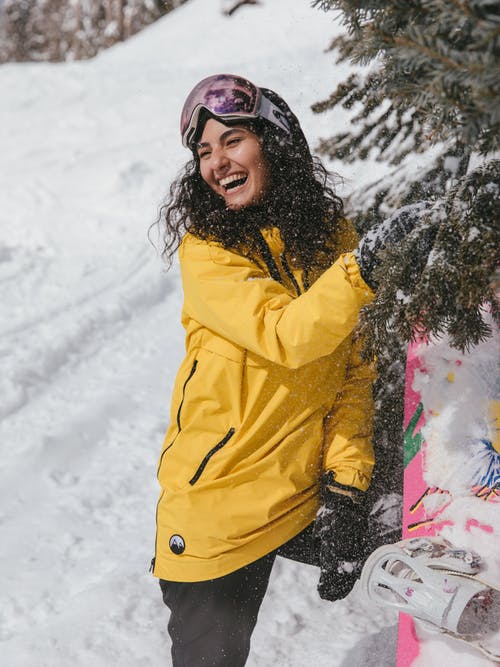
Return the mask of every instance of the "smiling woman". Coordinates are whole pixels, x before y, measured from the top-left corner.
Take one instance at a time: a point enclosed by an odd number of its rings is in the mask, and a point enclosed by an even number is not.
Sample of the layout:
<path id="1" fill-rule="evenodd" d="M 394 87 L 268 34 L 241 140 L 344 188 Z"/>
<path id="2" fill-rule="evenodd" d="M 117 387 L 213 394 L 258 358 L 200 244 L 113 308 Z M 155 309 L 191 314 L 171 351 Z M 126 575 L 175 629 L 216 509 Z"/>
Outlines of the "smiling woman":
<path id="1" fill-rule="evenodd" d="M 360 358 L 361 339 L 355 334 L 360 308 L 374 296 L 362 277 L 355 257 L 356 233 L 342 215 L 342 202 L 334 193 L 325 168 L 311 154 L 298 120 L 281 96 L 235 75 L 216 75 L 200 82 L 187 97 L 181 116 L 181 138 L 193 156 L 172 186 L 161 213 L 167 259 L 178 249 L 184 290 L 182 322 L 186 330 L 186 356 L 180 367 L 172 395 L 171 418 L 157 470 L 161 491 L 157 512 L 157 533 L 153 572 L 159 578 L 164 600 L 171 612 L 169 624 L 174 666 L 200 664 L 239 667 L 245 664 L 253 630 L 275 558 L 280 555 L 321 566 L 319 593 L 328 600 L 344 597 L 353 586 L 363 560 L 367 518 L 363 500 L 374 464 L 371 435 L 373 365 Z M 327 509 L 317 515 L 321 497 Z"/>
<path id="2" fill-rule="evenodd" d="M 222 196 L 228 209 L 236 210 L 261 203 L 266 192 L 268 180 L 268 171 L 266 162 L 263 155 L 260 140 L 256 134 L 244 126 L 237 126 L 229 129 L 222 123 L 214 119 L 209 119 L 206 123 L 199 143 L 195 144 L 200 163 L 200 173 L 205 182 L 212 188 L 214 192 Z"/>

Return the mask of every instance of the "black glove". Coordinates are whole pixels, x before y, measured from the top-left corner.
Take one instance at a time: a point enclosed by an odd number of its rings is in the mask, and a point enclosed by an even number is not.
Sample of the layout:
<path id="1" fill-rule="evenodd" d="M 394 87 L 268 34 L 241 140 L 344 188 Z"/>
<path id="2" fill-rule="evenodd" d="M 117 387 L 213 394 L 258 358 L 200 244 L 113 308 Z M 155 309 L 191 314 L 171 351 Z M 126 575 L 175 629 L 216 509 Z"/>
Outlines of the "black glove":
<path id="1" fill-rule="evenodd" d="M 363 491 L 335 483 L 332 473 L 327 473 L 322 480 L 322 504 L 315 521 L 315 530 L 320 549 L 320 577 L 318 585 L 318 591 L 321 598 L 332 601 L 346 597 L 358 579 L 367 554 L 367 535 L 368 513 Z"/>
<path id="2" fill-rule="evenodd" d="M 374 229 L 369 230 L 361 239 L 358 247 L 354 252 L 364 281 L 374 290 L 379 286 L 374 274 L 382 260 L 379 253 L 384 250 L 399 243 L 414 229 L 422 225 L 424 216 L 429 213 L 431 202 L 425 200 L 417 203 L 405 206 L 399 209 L 390 217 Z M 422 254 L 426 251 L 425 260 L 431 248 L 437 231 L 437 225 L 426 225 L 427 231 L 426 248 L 422 250 Z"/>

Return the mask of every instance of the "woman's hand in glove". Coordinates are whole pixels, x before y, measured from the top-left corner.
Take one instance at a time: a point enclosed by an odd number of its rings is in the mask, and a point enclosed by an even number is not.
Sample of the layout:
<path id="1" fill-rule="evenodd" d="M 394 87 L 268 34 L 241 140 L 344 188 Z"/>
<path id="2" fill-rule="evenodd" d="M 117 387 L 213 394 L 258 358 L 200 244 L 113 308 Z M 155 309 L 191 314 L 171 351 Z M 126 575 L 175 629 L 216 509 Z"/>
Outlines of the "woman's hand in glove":
<path id="1" fill-rule="evenodd" d="M 424 200 L 414 204 L 405 206 L 399 209 L 391 216 L 377 227 L 370 230 L 361 238 L 358 248 L 354 252 L 364 281 L 374 290 L 379 286 L 375 274 L 382 261 L 380 253 L 390 247 L 401 243 L 413 230 L 417 230 L 420 238 L 419 245 L 419 257 L 415 257 L 415 262 L 425 264 L 428 255 L 433 246 L 434 241 L 439 225 L 429 216 L 432 203 Z"/>
<path id="2" fill-rule="evenodd" d="M 351 487 L 340 485 L 334 482 L 332 473 L 327 473 L 324 477 L 322 487 L 322 504 L 315 521 L 315 531 L 320 544 L 320 577 L 318 585 L 318 591 L 321 598 L 333 601 L 347 596 L 358 578 L 367 555 L 367 510 L 363 492 Z"/>

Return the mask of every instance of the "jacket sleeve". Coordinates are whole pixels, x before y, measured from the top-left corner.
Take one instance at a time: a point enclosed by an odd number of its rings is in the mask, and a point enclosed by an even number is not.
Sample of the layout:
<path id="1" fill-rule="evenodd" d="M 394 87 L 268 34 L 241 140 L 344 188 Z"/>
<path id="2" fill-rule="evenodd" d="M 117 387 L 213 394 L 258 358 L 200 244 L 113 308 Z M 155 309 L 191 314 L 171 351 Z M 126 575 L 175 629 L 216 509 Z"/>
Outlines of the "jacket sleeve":
<path id="1" fill-rule="evenodd" d="M 372 445 L 374 404 L 373 403 L 372 386 L 376 376 L 375 362 L 367 362 L 361 356 L 362 339 L 358 337 L 353 342 L 343 384 L 334 404 L 324 421 L 324 471 L 334 471 L 335 480 L 341 484 L 358 488 L 363 491 L 369 487 L 374 462 L 374 454 Z"/>
<path id="2" fill-rule="evenodd" d="M 354 256 L 350 253 L 343 254 L 332 266 L 328 268 L 308 290 L 297 298 L 280 283 L 272 279 L 258 266 L 248 258 L 188 235 L 181 245 L 179 253 L 184 294 L 183 317 L 188 316 L 222 337 L 272 362 L 291 368 L 297 368 L 334 351 L 351 332 L 357 324 L 360 308 L 371 301 L 373 294 L 361 278 Z"/>

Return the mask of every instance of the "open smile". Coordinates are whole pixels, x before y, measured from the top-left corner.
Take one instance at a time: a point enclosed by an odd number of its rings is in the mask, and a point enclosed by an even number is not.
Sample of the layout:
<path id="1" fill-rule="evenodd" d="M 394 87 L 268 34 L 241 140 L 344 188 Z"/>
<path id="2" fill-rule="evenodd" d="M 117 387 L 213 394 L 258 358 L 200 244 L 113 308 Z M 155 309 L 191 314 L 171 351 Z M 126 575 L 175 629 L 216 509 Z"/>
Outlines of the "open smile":
<path id="1" fill-rule="evenodd" d="M 218 181 L 219 185 L 223 188 L 225 192 L 231 192 L 238 188 L 246 183 L 248 176 L 243 173 L 234 173 Z"/>

